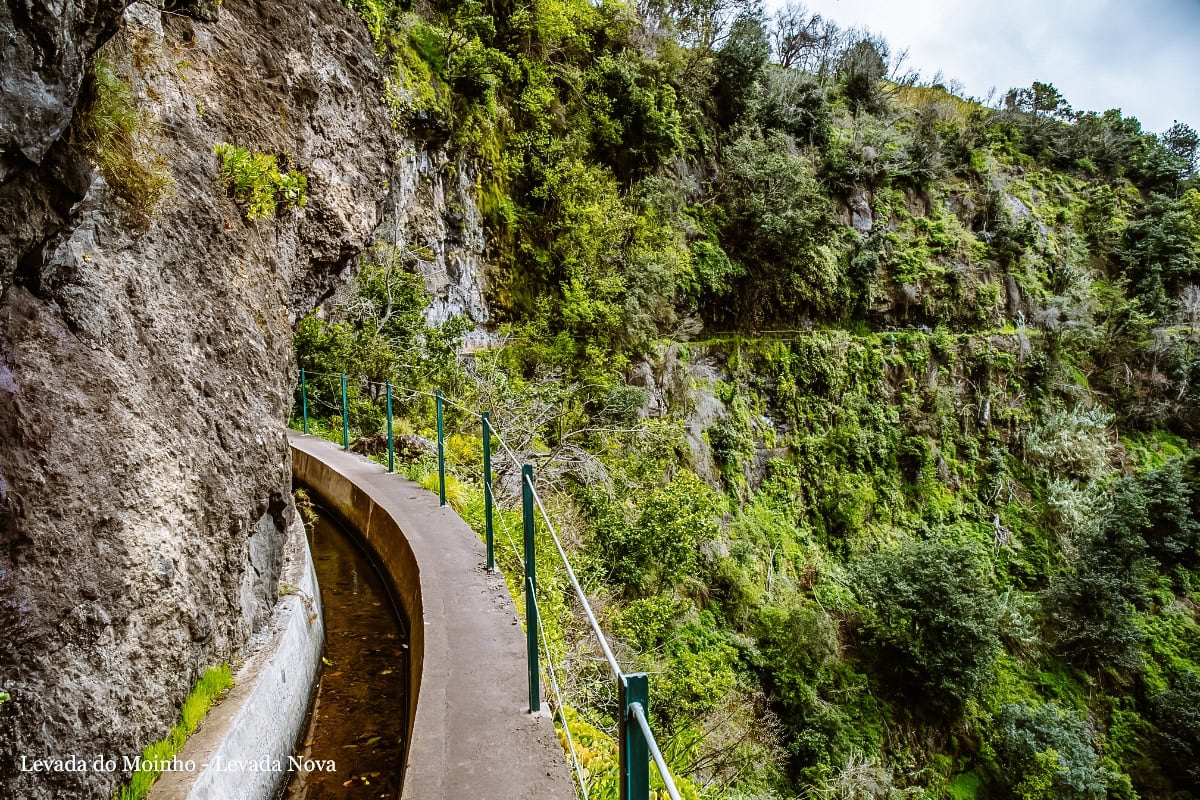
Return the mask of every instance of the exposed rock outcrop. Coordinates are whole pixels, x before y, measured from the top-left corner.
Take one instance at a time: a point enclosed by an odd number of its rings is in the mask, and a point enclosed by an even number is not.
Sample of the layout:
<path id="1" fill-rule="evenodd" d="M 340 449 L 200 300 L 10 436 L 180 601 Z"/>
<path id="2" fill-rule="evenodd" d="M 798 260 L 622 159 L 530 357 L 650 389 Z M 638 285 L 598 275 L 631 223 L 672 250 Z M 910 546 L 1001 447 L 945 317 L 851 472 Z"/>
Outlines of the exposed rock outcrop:
<path id="1" fill-rule="evenodd" d="M 88 58 L 96 48 L 114 33 L 121 11 L 130 0 L 93 0 L 81 3 L 53 3 L 24 0 L 0 4 L 0 32 L 4 35 L 3 68 L 0 72 L 0 181 L 26 165 L 41 163 L 49 150 L 60 138 L 72 120 Z"/>
<path id="2" fill-rule="evenodd" d="M 125 775 L 118 773 L 19 773 L 19 757 L 136 755 L 144 745 L 166 734 L 189 687 L 207 664 L 232 660 L 275 603 L 284 532 L 293 514 L 287 448 L 282 429 L 292 398 L 291 322 L 328 294 L 367 244 L 381 221 L 398 141 L 381 102 L 382 76 L 362 22 L 334 0 L 226 0 L 215 23 L 160 11 L 150 4 L 68 3 L 65 18 L 44 9 L 13 19 L 10 2 L 0 14 L 0 32 L 35 55 L 6 61 L 0 122 L 6 168 L 0 186 L 0 577 L 0 683 L 13 697 L 0 710 L 0 795 L 13 798 L 107 798 Z M 135 223 L 64 133 L 77 100 L 84 59 L 108 31 L 118 31 L 103 51 L 157 131 L 155 146 L 175 186 L 147 227 Z M 308 176 L 308 204 L 274 218 L 251 223 L 223 189 L 212 147 L 221 141 L 277 156 Z M 47 87 L 43 103 L 21 117 L 25 101 L 13 87 Z"/>

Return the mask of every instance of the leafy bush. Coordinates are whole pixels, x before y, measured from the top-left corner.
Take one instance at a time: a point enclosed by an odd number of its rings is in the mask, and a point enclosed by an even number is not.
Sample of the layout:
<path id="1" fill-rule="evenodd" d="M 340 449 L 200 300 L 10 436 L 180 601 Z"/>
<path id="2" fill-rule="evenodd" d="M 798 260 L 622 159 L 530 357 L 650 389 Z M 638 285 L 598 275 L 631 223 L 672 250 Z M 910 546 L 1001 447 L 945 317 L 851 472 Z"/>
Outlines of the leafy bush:
<path id="1" fill-rule="evenodd" d="M 718 419 L 708 430 L 707 434 L 714 458 L 721 470 L 722 476 L 728 488 L 738 486 L 744 479 L 742 471 L 744 464 L 754 457 L 756 450 L 755 438 L 743 415 L 731 414 Z"/>
<path id="2" fill-rule="evenodd" d="M 711 613 L 704 611 L 699 614 L 698 619 L 678 628 L 664 647 L 666 654 L 662 675 L 658 677 L 655 687 L 665 710 L 661 715 L 675 727 L 690 720 L 698 720 L 715 708 L 719 702 L 737 684 L 734 669 L 738 653 L 728 642 L 727 634 L 718 627 Z"/>
<path id="3" fill-rule="evenodd" d="M 648 394 L 646 390 L 637 386 L 623 384 L 610 390 L 604 397 L 597 415 L 598 419 L 606 424 L 619 427 L 629 427 L 635 423 L 640 412 L 647 402 Z"/>
<path id="4" fill-rule="evenodd" d="M 292 169 L 285 173 L 280 172 L 275 155 L 257 153 L 226 143 L 215 144 L 214 150 L 221 162 L 221 174 L 228 185 L 231 196 L 244 207 L 248 219 L 252 220 L 272 216 L 281 203 L 286 210 L 306 205 L 307 178 L 301 173 Z"/>
<path id="5" fill-rule="evenodd" d="M 881 552 L 860 561 L 855 567 L 856 588 L 864 606 L 865 642 L 877 652 L 879 668 L 893 677 L 896 689 L 919 710 L 942 717 L 955 717 L 990 679 L 992 663 L 1000 647 L 996 627 L 999 611 L 997 599 L 974 550 L 933 542 L 909 542 L 895 550 Z"/>
<path id="6" fill-rule="evenodd" d="M 630 57 L 603 56 L 590 73 L 594 83 L 590 100 L 598 110 L 595 121 L 596 159 L 610 164 L 618 175 L 627 181 L 638 179 L 654 172 L 677 152 L 683 142 L 675 90 L 661 78 L 652 65 Z"/>
<path id="7" fill-rule="evenodd" d="M 737 305 L 723 304 L 723 313 L 714 309 L 714 313 L 757 323 L 808 310 L 834 312 L 843 304 L 842 267 L 829 247 L 833 230 L 832 205 L 816 179 L 814 166 L 786 135 L 776 132 L 764 137 L 744 135 L 725 150 L 721 195 L 727 213 L 720 243 L 727 252 L 737 252 L 746 272 L 735 284 Z"/>
<path id="8" fill-rule="evenodd" d="M 1057 631 L 1056 642 L 1061 652 L 1077 665 L 1083 667 L 1108 667 L 1134 671 L 1142 664 L 1137 646 L 1143 636 L 1134 622 L 1134 607 L 1145 602 L 1147 585 L 1154 563 L 1148 556 L 1145 535 L 1151 528 L 1149 507 L 1153 504 L 1137 478 L 1122 479 L 1114 491 L 1112 505 L 1096 530 L 1082 543 L 1074 571 L 1057 579 L 1050 589 L 1049 604 Z"/>
<path id="9" fill-rule="evenodd" d="M 1003 706 L 993 722 L 990 746 L 995 758 L 998 782 L 1007 789 L 1009 797 L 1021 800 L 1103 800 L 1106 796 L 1106 775 L 1099 766 L 1097 753 L 1089 740 L 1082 720 L 1075 714 L 1050 703 L 1034 709 L 1016 703 Z"/>
<path id="10" fill-rule="evenodd" d="M 1060 545 L 1068 558 L 1073 560 L 1077 553 L 1076 540 L 1085 536 L 1099 520 L 1103 503 L 1098 486 L 1093 483 L 1082 483 L 1056 476 L 1051 478 L 1048 485 L 1047 510 L 1050 523 L 1058 534 Z"/>
<path id="11" fill-rule="evenodd" d="M 671 482 L 656 489 L 641 500 L 636 523 L 631 526 L 624 519 L 614 518 L 605 528 L 598 543 L 603 559 L 609 567 L 610 578 L 634 594 L 653 594 L 670 587 L 694 572 L 699 560 L 699 545 L 714 538 L 718 530 L 719 497 L 693 473 L 681 469 Z"/>
<path id="12" fill-rule="evenodd" d="M 756 628 L 762 664 L 788 717 L 799 721 L 811 713 L 817 701 L 817 688 L 827 680 L 827 671 L 837 656 L 836 628 L 829 616 L 814 606 L 797 605 L 789 607 L 768 606 L 758 611 Z"/>

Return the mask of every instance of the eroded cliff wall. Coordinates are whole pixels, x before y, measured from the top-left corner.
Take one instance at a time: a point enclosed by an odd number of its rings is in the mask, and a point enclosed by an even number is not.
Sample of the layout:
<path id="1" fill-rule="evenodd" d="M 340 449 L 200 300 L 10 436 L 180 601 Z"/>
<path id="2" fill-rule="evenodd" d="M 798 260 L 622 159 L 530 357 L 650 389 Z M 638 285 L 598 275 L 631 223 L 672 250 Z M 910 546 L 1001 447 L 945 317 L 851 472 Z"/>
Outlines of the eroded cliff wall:
<path id="1" fill-rule="evenodd" d="M 108 797 L 124 774 L 19 772 L 19 757 L 131 755 L 168 731 L 182 699 L 205 665 L 236 659 L 274 604 L 284 528 L 291 519 L 290 472 L 283 430 L 292 398 L 291 324 L 332 291 L 376 235 L 422 243 L 427 274 L 452 274 L 441 291 L 450 306 L 473 302 L 450 294 L 477 285 L 476 269 L 483 235 L 454 218 L 469 201 L 470 187 L 441 174 L 450 157 L 405 139 L 387 116 L 381 71 L 361 21 L 334 0 L 229 0 L 172 4 L 165 10 L 148 3 L 8 4 L 0 13 L 0 33 L 7 37 L 0 109 L 0 614 L 0 685 L 13 696 L 0 710 L 0 796 L 17 798 Z M 137 219 L 89 162 L 72 133 L 88 59 L 97 47 L 126 82 L 174 186 L 148 223 Z M 276 156 L 309 178 L 305 207 L 251 223 L 222 186 L 213 146 L 221 141 Z M 447 225 L 460 231 L 446 249 Z"/>

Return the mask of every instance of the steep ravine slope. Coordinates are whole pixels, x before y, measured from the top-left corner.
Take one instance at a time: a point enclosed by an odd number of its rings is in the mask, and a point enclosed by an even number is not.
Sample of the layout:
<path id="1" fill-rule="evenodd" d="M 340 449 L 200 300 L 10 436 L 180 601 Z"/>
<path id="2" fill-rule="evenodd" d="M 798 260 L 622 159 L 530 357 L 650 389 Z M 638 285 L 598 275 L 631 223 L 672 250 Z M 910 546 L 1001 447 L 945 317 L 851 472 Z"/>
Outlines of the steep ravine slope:
<path id="1" fill-rule="evenodd" d="M 13 698 L 0 707 L 0 795 L 13 798 L 108 797 L 123 774 L 21 774 L 21 757 L 134 755 L 169 729 L 181 700 L 206 664 L 234 660 L 275 602 L 284 531 L 293 514 L 284 427 L 292 392 L 291 323 L 331 292 L 380 227 L 414 243 L 443 242 L 448 205 L 461 217 L 467 188 L 438 172 L 448 158 L 398 134 L 381 99 L 384 83 L 362 22 L 333 0 L 227 0 L 222 4 L 176 3 L 166 12 L 144 3 L 0 17 L 0 29 L 14 46 L 4 68 L 3 171 L 0 175 L 0 551 L 0 684 Z M 148 224 L 139 223 L 75 145 L 85 59 L 98 47 L 114 72 L 126 81 L 174 186 Z M 221 141 L 275 156 L 308 177 L 306 206 L 251 223 L 223 188 L 213 147 Z M 467 231 L 428 260 L 428 271 L 467 277 L 444 287 L 447 296 L 472 280 L 483 235 Z M 17 90 L 40 82 L 49 111 L 35 113 Z"/>

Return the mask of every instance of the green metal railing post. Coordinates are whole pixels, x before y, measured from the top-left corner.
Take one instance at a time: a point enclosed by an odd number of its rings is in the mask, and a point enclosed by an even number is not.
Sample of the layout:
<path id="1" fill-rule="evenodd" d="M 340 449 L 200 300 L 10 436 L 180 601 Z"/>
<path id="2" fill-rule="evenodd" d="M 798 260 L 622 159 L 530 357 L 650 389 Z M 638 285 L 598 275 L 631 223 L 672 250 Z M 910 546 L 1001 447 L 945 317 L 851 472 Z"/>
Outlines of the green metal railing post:
<path id="1" fill-rule="evenodd" d="M 482 426 L 483 466 L 484 496 L 485 503 L 484 514 L 486 550 L 486 567 L 489 572 L 495 571 L 493 518 L 492 476 L 491 465 L 491 432 L 488 412 L 481 412 Z"/>
<path id="2" fill-rule="evenodd" d="M 525 584 L 525 600 L 529 680 L 530 713 L 539 713 L 541 708 L 538 645 L 538 614 L 535 600 L 536 584 L 536 567 L 534 534 L 535 530 L 533 488 L 533 467 L 528 464 L 522 466 L 523 500 Z"/>
<path id="3" fill-rule="evenodd" d="M 349 443 L 348 409 L 347 394 L 347 378 L 346 373 L 341 373 L 342 414 L 343 428 L 343 449 L 348 451 Z"/>
<path id="4" fill-rule="evenodd" d="M 387 436 L 388 444 L 388 473 L 394 472 L 394 447 L 393 424 L 392 389 L 390 381 L 386 381 L 386 385 Z"/>
<path id="5" fill-rule="evenodd" d="M 648 679 L 645 673 L 621 674 L 619 681 L 619 700 L 620 716 L 618 736 L 619 754 L 619 800 L 649 800 L 649 754 L 647 743 L 637 722 L 632 716 L 630 708 L 633 703 L 639 703 L 644 710 L 648 710 Z"/>
<path id="6" fill-rule="evenodd" d="M 301 369 L 302 408 L 302 429 L 304 434 L 308 435 L 307 395 L 306 380 L 305 369 Z"/>
<path id="7" fill-rule="evenodd" d="M 439 500 L 442 507 L 447 506 L 446 493 L 445 470 L 444 437 L 443 408 L 443 397 L 439 390 L 436 394 L 436 417 L 439 487 Z"/>

